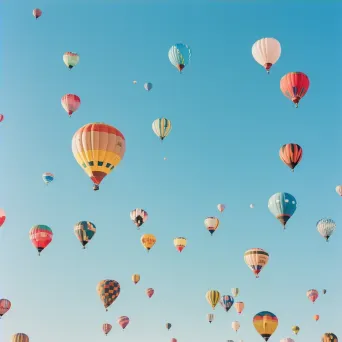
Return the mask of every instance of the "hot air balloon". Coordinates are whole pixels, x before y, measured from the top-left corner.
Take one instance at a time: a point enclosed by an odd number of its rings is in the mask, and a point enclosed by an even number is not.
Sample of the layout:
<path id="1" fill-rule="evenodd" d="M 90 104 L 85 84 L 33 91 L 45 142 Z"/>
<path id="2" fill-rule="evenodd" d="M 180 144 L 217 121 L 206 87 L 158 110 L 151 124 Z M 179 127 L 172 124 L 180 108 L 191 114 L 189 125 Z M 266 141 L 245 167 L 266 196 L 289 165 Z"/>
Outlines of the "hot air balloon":
<path id="1" fill-rule="evenodd" d="M 208 217 L 204 220 L 204 224 L 207 229 L 210 233 L 212 235 L 217 229 L 220 223 L 218 218 L 214 217 Z"/>
<path id="2" fill-rule="evenodd" d="M 0 299 L 0 318 L 4 315 L 10 310 L 11 306 L 11 302 L 9 300 L 5 299 Z"/>
<path id="3" fill-rule="evenodd" d="M 146 222 L 148 218 L 148 214 L 145 210 L 138 208 L 136 208 L 130 212 L 130 217 L 138 229 L 139 229 L 141 225 Z"/>
<path id="4" fill-rule="evenodd" d="M 163 142 L 164 138 L 168 136 L 172 128 L 172 126 L 171 121 L 165 118 L 157 118 L 152 124 L 152 129 L 154 132 Z"/>
<path id="5" fill-rule="evenodd" d="M 260 271 L 261 273 L 262 268 L 266 266 L 268 262 L 269 258 L 269 254 L 264 250 L 260 248 L 254 248 L 246 251 L 244 255 L 244 260 L 248 267 L 252 270 L 256 277 L 257 279 L 259 276 Z"/>
<path id="6" fill-rule="evenodd" d="M 93 237 L 95 235 L 96 231 L 96 227 L 92 222 L 86 221 L 80 221 L 74 225 L 74 232 L 76 236 L 81 243 L 84 249 L 85 249 L 85 247 Z"/>
<path id="7" fill-rule="evenodd" d="M 42 178 L 45 184 L 47 185 L 54 180 L 54 175 L 52 173 L 46 172 L 44 174 L 43 172 Z"/>
<path id="8" fill-rule="evenodd" d="M 285 163 L 283 164 L 287 165 L 293 172 L 295 168 L 298 165 L 302 158 L 302 149 L 298 144 L 290 143 L 291 144 L 286 144 L 281 147 L 279 153 L 280 159 Z"/>
<path id="9" fill-rule="evenodd" d="M 266 70 L 268 74 L 272 66 L 277 62 L 280 57 L 281 53 L 281 46 L 278 40 L 271 38 L 262 38 L 254 43 L 252 47 L 252 54 L 257 63 L 261 64 Z"/>
<path id="10" fill-rule="evenodd" d="M 29 342 L 29 338 L 26 334 L 22 333 L 18 333 L 13 335 L 12 334 L 11 342 Z"/>
<path id="11" fill-rule="evenodd" d="M 6 214 L 4 210 L 0 208 L 0 226 L 1 228 L 4 223 L 6 219 Z"/>
<path id="12" fill-rule="evenodd" d="M 140 275 L 138 274 L 133 274 L 132 276 L 132 280 L 134 284 L 137 284 L 140 280 Z"/>
<path id="13" fill-rule="evenodd" d="M 313 303 L 316 301 L 319 296 L 319 295 L 318 291 L 314 289 L 309 289 L 311 290 L 308 290 L 306 294 L 309 300 Z"/>
<path id="14" fill-rule="evenodd" d="M 320 316 L 318 315 L 314 315 L 314 317 L 313 317 L 316 322 L 319 320 Z"/>
<path id="15" fill-rule="evenodd" d="M 240 323 L 237 321 L 233 321 L 232 324 L 232 328 L 236 333 L 238 331 L 240 327 Z"/>
<path id="16" fill-rule="evenodd" d="M 137 84 L 137 81 L 135 80 L 134 79 L 133 84 Z"/>
<path id="17" fill-rule="evenodd" d="M 104 333 L 105 333 L 106 337 L 111 330 L 112 328 L 112 325 L 108 323 L 104 323 L 102 328 Z"/>
<path id="18" fill-rule="evenodd" d="M 298 108 L 299 101 L 304 97 L 307 92 L 309 88 L 310 82 L 308 76 L 301 72 L 290 72 L 281 78 L 280 83 L 280 88 L 284 95 L 292 101 L 296 106 Z"/>
<path id="19" fill-rule="evenodd" d="M 207 314 L 207 318 L 210 324 L 211 322 L 212 324 L 212 320 L 213 321 L 215 316 L 213 315 L 215 314 Z"/>
<path id="20" fill-rule="evenodd" d="M 38 8 L 35 8 L 33 11 L 33 15 L 36 19 L 36 20 L 42 15 L 42 11 Z"/>
<path id="21" fill-rule="evenodd" d="M 296 342 L 291 338 L 284 338 L 279 341 L 281 342 Z"/>
<path id="22" fill-rule="evenodd" d="M 323 294 L 326 294 L 327 290 L 325 289 L 323 289 Z"/>
<path id="23" fill-rule="evenodd" d="M 65 52 L 63 56 L 63 60 L 65 64 L 70 70 L 78 64 L 80 58 L 78 54 L 73 52 Z"/>
<path id="24" fill-rule="evenodd" d="M 337 193 L 339 196 L 342 196 L 342 185 L 338 185 L 338 187 L 337 185 L 335 189 Z"/>
<path id="25" fill-rule="evenodd" d="M 154 293 L 154 289 L 152 288 L 148 288 L 146 291 L 147 296 L 150 298 L 152 297 Z"/>
<path id="26" fill-rule="evenodd" d="M 225 208 L 225 205 L 223 204 L 218 204 L 217 207 L 220 212 L 223 212 Z"/>
<path id="27" fill-rule="evenodd" d="M 292 216 L 296 210 L 297 204 L 296 200 L 291 194 L 285 193 L 286 192 L 282 193 L 279 192 L 270 197 L 269 201 L 268 202 L 268 207 L 270 211 L 282 224 L 284 229 L 285 229 L 287 222 Z"/>
<path id="28" fill-rule="evenodd" d="M 4 119 L 4 115 L 2 114 L 0 114 L 0 121 L 1 123 Z"/>
<path id="29" fill-rule="evenodd" d="M 299 326 L 293 326 L 292 329 L 293 332 L 297 335 L 300 330 Z"/>
<path id="30" fill-rule="evenodd" d="M 169 331 L 172 325 L 171 324 L 171 323 L 166 323 L 166 327 Z"/>
<path id="31" fill-rule="evenodd" d="M 130 319 L 126 316 L 120 316 L 117 321 L 119 325 L 120 325 L 123 330 L 126 328 L 130 321 Z"/>
<path id="32" fill-rule="evenodd" d="M 227 295 L 223 295 L 220 300 L 220 301 L 221 306 L 226 310 L 224 311 L 228 312 L 230 308 L 231 308 L 234 303 L 234 298 L 231 296 Z"/>
<path id="33" fill-rule="evenodd" d="M 177 342 L 177 339 L 176 338 L 172 338 L 171 341 L 172 342 Z"/>
<path id="34" fill-rule="evenodd" d="M 179 252 L 183 252 L 181 251 L 186 247 L 187 243 L 187 239 L 183 237 L 178 237 L 174 239 L 174 245 Z"/>
<path id="35" fill-rule="evenodd" d="M 235 308 L 238 314 L 241 314 L 244 308 L 244 303 L 242 302 L 236 302 L 234 305 Z"/>
<path id="36" fill-rule="evenodd" d="M 250 208 L 253 209 L 254 208 L 254 204 L 250 204 Z"/>
<path id="37" fill-rule="evenodd" d="M 239 293 L 239 288 L 232 288 L 231 290 L 233 297 L 237 297 Z"/>
<path id="38" fill-rule="evenodd" d="M 78 109 L 81 103 L 80 97 L 76 95 L 72 94 L 67 94 L 62 97 L 61 102 L 62 106 L 64 109 L 69 115 L 69 117 Z"/>
<path id="39" fill-rule="evenodd" d="M 145 90 L 150 91 L 151 90 L 153 86 L 152 83 L 148 82 L 149 83 L 145 83 L 144 86 Z"/>
<path id="40" fill-rule="evenodd" d="M 154 245 L 156 242 L 156 237 L 152 234 L 144 234 L 141 238 L 141 242 L 145 249 L 147 249 L 147 251 L 151 251 L 150 250 Z"/>
<path id="41" fill-rule="evenodd" d="M 45 225 L 36 225 L 31 228 L 31 229 L 29 233 L 29 237 L 31 241 L 34 246 L 38 251 L 38 255 L 49 245 L 52 240 L 53 236 L 53 232 L 52 232 L 51 228 Z"/>
<path id="42" fill-rule="evenodd" d="M 120 293 L 120 285 L 117 281 L 113 280 L 110 280 L 106 279 L 108 280 L 103 280 L 99 282 L 96 289 L 99 296 L 107 312 L 109 306 L 112 305 L 119 295 Z"/>
<path id="43" fill-rule="evenodd" d="M 253 319 L 253 324 L 258 333 L 262 336 L 265 341 L 269 341 L 268 340 L 275 331 L 277 328 L 278 324 L 278 320 L 276 316 L 272 313 L 267 311 L 262 311 L 255 315 Z"/>
<path id="44" fill-rule="evenodd" d="M 324 218 L 318 221 L 316 226 L 318 231 L 321 236 L 325 238 L 327 242 L 335 230 L 336 226 L 336 224 L 332 219 L 328 218 Z"/>
<path id="45" fill-rule="evenodd" d="M 112 126 L 102 123 L 90 123 L 80 128 L 74 135 L 72 139 L 72 152 L 77 162 L 84 170 L 94 183 L 94 191 L 99 190 L 99 186 L 102 181 L 120 162 L 123 158 L 125 151 L 125 139 L 121 132 Z"/>
<path id="46" fill-rule="evenodd" d="M 180 73 L 181 73 L 184 68 L 187 64 L 189 64 L 191 57 L 191 51 L 190 47 L 184 44 L 180 43 L 174 45 L 169 49 L 168 56 L 171 63 L 173 65 L 177 68 Z"/>
<path id="47" fill-rule="evenodd" d="M 338 342 L 338 340 L 337 336 L 333 333 L 328 332 L 330 333 L 325 333 L 322 337 L 321 342 Z"/>
<path id="48" fill-rule="evenodd" d="M 215 309 L 215 307 L 219 301 L 220 299 L 220 295 L 219 291 L 213 290 L 209 290 L 206 294 L 206 298 L 209 304 L 211 305 L 213 310 Z"/>

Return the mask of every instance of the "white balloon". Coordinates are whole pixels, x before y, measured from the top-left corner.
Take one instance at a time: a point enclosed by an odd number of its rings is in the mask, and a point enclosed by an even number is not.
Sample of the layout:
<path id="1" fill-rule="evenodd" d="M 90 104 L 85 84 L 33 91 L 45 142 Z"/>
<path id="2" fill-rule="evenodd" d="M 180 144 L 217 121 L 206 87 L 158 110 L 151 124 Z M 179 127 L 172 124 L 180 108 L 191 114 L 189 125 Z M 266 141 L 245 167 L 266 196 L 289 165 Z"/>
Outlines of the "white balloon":
<path id="1" fill-rule="evenodd" d="M 254 204 L 250 204 L 250 208 L 253 209 L 254 208 Z"/>
<path id="2" fill-rule="evenodd" d="M 332 219 L 328 218 L 325 218 L 318 221 L 316 226 L 318 231 L 322 237 L 324 237 L 328 242 L 329 237 L 332 235 L 335 230 L 336 226 L 336 224 Z"/>
<path id="3" fill-rule="evenodd" d="M 280 57 L 281 53 L 281 46 L 278 40 L 271 38 L 262 38 L 254 43 L 252 50 L 252 54 L 255 60 L 266 69 L 267 72 L 269 73 L 270 68 L 277 62 Z"/>
<path id="4" fill-rule="evenodd" d="M 338 194 L 341 196 L 342 196 L 342 185 L 338 185 L 338 187 L 337 185 L 335 189 L 337 193 Z"/>
<path id="5" fill-rule="evenodd" d="M 218 204 L 217 207 L 220 212 L 223 212 L 225 208 L 225 205 L 223 204 Z"/>

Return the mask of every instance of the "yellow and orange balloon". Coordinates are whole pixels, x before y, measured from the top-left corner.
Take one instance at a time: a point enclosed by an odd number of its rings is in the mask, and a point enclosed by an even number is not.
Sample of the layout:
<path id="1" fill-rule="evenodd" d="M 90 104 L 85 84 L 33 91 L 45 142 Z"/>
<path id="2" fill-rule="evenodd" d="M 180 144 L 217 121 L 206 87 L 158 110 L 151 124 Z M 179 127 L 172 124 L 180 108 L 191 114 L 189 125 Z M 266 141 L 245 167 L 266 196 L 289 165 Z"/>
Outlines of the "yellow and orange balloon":
<path id="1" fill-rule="evenodd" d="M 253 324 L 258 333 L 262 336 L 265 341 L 266 341 L 270 338 L 277 328 L 278 324 L 278 318 L 272 313 L 267 311 L 263 311 L 256 314 L 253 319 Z"/>

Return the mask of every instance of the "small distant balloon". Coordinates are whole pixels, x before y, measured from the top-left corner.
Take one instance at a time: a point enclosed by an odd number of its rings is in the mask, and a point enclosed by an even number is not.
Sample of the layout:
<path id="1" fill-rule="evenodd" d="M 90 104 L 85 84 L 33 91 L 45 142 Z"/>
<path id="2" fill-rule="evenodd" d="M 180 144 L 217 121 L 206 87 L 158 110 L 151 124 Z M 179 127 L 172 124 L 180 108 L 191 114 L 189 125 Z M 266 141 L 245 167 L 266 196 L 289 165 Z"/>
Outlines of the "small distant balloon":
<path id="1" fill-rule="evenodd" d="M 153 86 L 152 83 L 145 83 L 144 86 L 145 90 L 150 91 L 151 90 Z"/>
<path id="2" fill-rule="evenodd" d="M 137 81 L 135 80 L 134 79 L 133 84 L 137 84 Z"/>
<path id="3" fill-rule="evenodd" d="M 314 320 L 317 322 L 319 320 L 320 316 L 318 315 L 314 315 Z"/>
<path id="4" fill-rule="evenodd" d="M 254 204 L 250 204 L 250 208 L 253 209 L 255 207 Z"/>
<path id="5" fill-rule="evenodd" d="M 104 323 L 102 328 L 104 333 L 105 333 L 106 337 L 111 330 L 112 328 L 112 325 L 107 323 Z"/>
<path id="6" fill-rule="evenodd" d="M 328 218 L 325 218 L 318 221 L 316 226 L 319 233 L 324 239 L 328 242 L 328 241 L 330 237 L 334 232 L 336 228 L 336 224 L 332 219 Z"/>
<path id="7" fill-rule="evenodd" d="M 338 185 L 338 187 L 337 185 L 335 189 L 337 193 L 339 196 L 342 196 L 342 185 Z"/>
<path id="8" fill-rule="evenodd" d="M 4 115 L 2 114 L 0 114 L 0 121 L 1 123 L 4 119 Z"/>
<path id="9" fill-rule="evenodd" d="M 63 60 L 65 64 L 70 70 L 78 64 L 80 58 L 78 54 L 73 52 L 65 52 L 63 56 Z"/>
<path id="10" fill-rule="evenodd" d="M 42 15 L 42 11 L 38 8 L 37 8 L 33 10 L 33 15 L 36 19 L 36 20 Z"/>
<path id="11" fill-rule="evenodd" d="M 217 207 L 220 212 L 223 212 L 225 208 L 225 205 L 223 204 L 218 204 Z"/>
<path id="12" fill-rule="evenodd" d="M 11 302 L 9 300 L 5 299 L 0 299 L 0 318 L 4 315 L 10 310 L 11 306 Z"/>
<path id="13" fill-rule="evenodd" d="M 6 214 L 4 210 L 5 209 L 0 209 L 0 226 L 1 228 L 4 223 L 6 219 Z"/>
<path id="14" fill-rule="evenodd" d="M 42 178 L 45 184 L 47 185 L 54 180 L 54 176 L 53 174 L 49 172 L 45 172 L 44 174 L 43 172 Z"/>

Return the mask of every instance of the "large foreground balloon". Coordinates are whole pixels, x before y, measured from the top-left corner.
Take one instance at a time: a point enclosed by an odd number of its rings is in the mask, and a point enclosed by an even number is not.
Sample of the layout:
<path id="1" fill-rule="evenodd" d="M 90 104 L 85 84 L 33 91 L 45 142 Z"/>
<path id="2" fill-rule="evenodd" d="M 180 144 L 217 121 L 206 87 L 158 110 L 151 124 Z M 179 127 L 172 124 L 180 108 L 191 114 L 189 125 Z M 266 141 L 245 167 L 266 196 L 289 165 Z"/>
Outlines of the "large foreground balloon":
<path id="1" fill-rule="evenodd" d="M 93 237 L 95 235 L 96 231 L 96 227 L 92 222 L 86 221 L 80 221 L 74 225 L 74 232 L 77 238 L 80 242 L 84 248 Z"/>
<path id="2" fill-rule="evenodd" d="M 325 218 L 318 221 L 316 226 L 318 231 L 321 236 L 325 238 L 327 242 L 335 230 L 336 226 L 336 224 L 332 219 L 328 218 Z"/>
<path id="3" fill-rule="evenodd" d="M 212 309 L 215 309 L 215 307 L 219 301 L 220 299 L 220 295 L 219 291 L 213 290 L 209 290 L 206 294 L 206 298 L 209 304 L 211 305 Z"/>
<path id="4" fill-rule="evenodd" d="M 280 88 L 284 95 L 288 98 L 298 107 L 299 101 L 304 97 L 307 92 L 309 88 L 310 82 L 308 76 L 301 72 L 290 72 L 281 78 L 280 83 Z"/>
<path id="5" fill-rule="evenodd" d="M 319 295 L 318 291 L 314 289 L 309 289 L 311 290 L 308 290 L 306 294 L 308 299 L 313 303 L 316 301 L 319 296 Z"/>
<path id="6" fill-rule="evenodd" d="M 275 331 L 277 329 L 278 323 L 278 319 L 273 313 L 266 311 L 262 311 L 255 315 L 253 319 L 253 324 L 258 333 L 263 337 L 265 341 L 269 341 L 268 340 Z"/>
<path id="7" fill-rule="evenodd" d="M 182 250 L 186 247 L 187 243 L 187 239 L 183 237 L 178 237 L 174 239 L 174 245 L 176 249 L 180 252 L 182 252 Z"/>
<path id="8" fill-rule="evenodd" d="M 138 229 L 146 222 L 148 218 L 148 214 L 145 210 L 138 208 L 136 208 L 130 212 L 130 217 Z"/>
<path id="9" fill-rule="evenodd" d="M 224 308 L 227 313 L 233 305 L 234 303 L 234 298 L 231 296 L 227 295 L 223 295 L 220 300 L 220 303 L 223 308 Z"/>
<path id="10" fill-rule="evenodd" d="M 328 332 L 330 333 L 325 333 L 322 337 L 321 342 L 338 342 L 338 340 L 337 336 L 333 333 Z"/>
<path id="11" fill-rule="evenodd" d="M 287 222 L 292 216 L 296 210 L 297 204 L 296 200 L 291 194 L 287 193 L 281 193 L 279 192 L 270 197 L 269 201 L 268 202 L 268 207 L 271 213 L 280 221 L 283 226 L 284 230 L 285 229 Z"/>
<path id="12" fill-rule="evenodd" d="M 45 172 L 44 174 L 43 172 L 42 178 L 45 184 L 47 185 L 54 180 L 54 176 L 53 174 L 49 172 Z"/>
<path id="13" fill-rule="evenodd" d="M 0 226 L 1 228 L 4 223 L 6 219 L 6 214 L 4 210 L 0 208 Z"/>
<path id="14" fill-rule="evenodd" d="M 184 68 L 190 61 L 191 57 L 191 49 L 187 45 L 180 43 L 172 46 L 169 51 L 168 54 L 169 59 L 172 65 L 173 65 L 177 68 L 180 73 Z"/>
<path id="15" fill-rule="evenodd" d="M 108 323 L 104 323 L 102 328 L 104 333 L 105 333 L 106 337 L 111 330 L 112 328 L 112 325 Z"/>
<path id="16" fill-rule="evenodd" d="M 36 225 L 31 228 L 31 229 L 29 233 L 29 237 L 32 243 L 37 250 L 39 255 L 51 242 L 53 237 L 53 233 L 50 227 L 49 227 L 45 225 Z"/>
<path id="17" fill-rule="evenodd" d="M 35 8 L 32 13 L 33 13 L 33 15 L 36 19 L 36 20 L 42 15 L 42 11 L 38 8 Z"/>
<path id="18" fill-rule="evenodd" d="M 9 300 L 5 299 L 0 299 L 0 318 L 4 315 L 10 310 L 11 306 L 11 302 Z"/>
<path id="19" fill-rule="evenodd" d="M 77 162 L 94 183 L 94 191 L 99 190 L 99 186 L 105 177 L 112 172 L 114 168 L 118 165 L 123 158 L 126 148 L 125 139 L 122 133 L 112 126 L 102 123 L 89 123 L 78 130 L 74 135 L 72 139 L 72 152 Z"/>
<path id="20" fill-rule="evenodd" d="M 172 128 L 172 126 L 171 121 L 165 118 L 157 118 L 152 124 L 152 129 L 157 136 L 163 141 L 165 137 L 167 137 L 170 132 Z"/>
<path id="21" fill-rule="evenodd" d="M 277 62 L 280 57 L 281 53 L 281 46 L 278 40 L 271 38 L 262 38 L 254 43 L 252 47 L 252 54 L 255 60 L 266 69 L 268 74 L 272 66 Z"/>
<path id="22" fill-rule="evenodd" d="M 218 227 L 220 222 L 218 218 L 214 217 L 208 217 L 204 220 L 204 224 L 207 229 L 210 233 L 212 236 L 215 231 L 216 231 Z"/>
<path id="23" fill-rule="evenodd" d="M 120 293 L 120 285 L 117 281 L 113 280 L 109 280 L 107 279 L 108 280 L 103 280 L 99 282 L 96 289 L 99 296 L 107 312 L 109 306 L 112 305 L 119 295 Z"/>
<path id="24" fill-rule="evenodd" d="M 117 321 L 119 325 L 120 325 L 123 330 L 126 328 L 130 321 L 129 317 L 125 316 L 120 316 Z"/>
<path id="25" fill-rule="evenodd" d="M 281 147 L 279 153 L 280 159 L 285 163 L 283 164 L 287 165 L 293 172 L 295 168 L 299 163 L 301 161 L 303 152 L 301 147 L 297 144 L 289 143 L 291 144 L 286 144 Z"/>
<path id="26" fill-rule="evenodd" d="M 13 335 L 12 334 L 11 342 L 29 342 L 29 338 L 26 334 L 22 333 L 18 333 Z"/>
<path id="27" fill-rule="evenodd" d="M 61 102 L 62 106 L 64 109 L 69 115 L 69 117 L 78 109 L 81 103 L 80 97 L 74 94 L 67 94 L 62 97 Z"/>
<path id="28" fill-rule="evenodd" d="M 256 277 L 257 279 L 259 276 L 259 274 L 263 268 L 267 265 L 269 258 L 269 254 L 264 250 L 260 248 L 254 248 L 246 251 L 244 255 L 244 260 L 248 267 L 252 270 Z"/>
<path id="29" fill-rule="evenodd" d="M 156 242 L 156 237 L 152 234 L 144 234 L 141 238 L 141 242 L 144 248 L 148 251 L 153 247 Z"/>
<path id="30" fill-rule="evenodd" d="M 63 56 L 63 60 L 65 64 L 70 70 L 78 64 L 79 60 L 79 55 L 77 53 L 71 52 L 65 52 Z"/>

